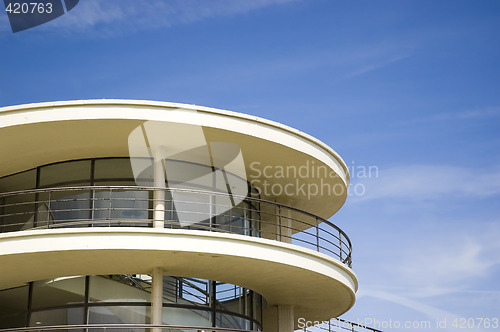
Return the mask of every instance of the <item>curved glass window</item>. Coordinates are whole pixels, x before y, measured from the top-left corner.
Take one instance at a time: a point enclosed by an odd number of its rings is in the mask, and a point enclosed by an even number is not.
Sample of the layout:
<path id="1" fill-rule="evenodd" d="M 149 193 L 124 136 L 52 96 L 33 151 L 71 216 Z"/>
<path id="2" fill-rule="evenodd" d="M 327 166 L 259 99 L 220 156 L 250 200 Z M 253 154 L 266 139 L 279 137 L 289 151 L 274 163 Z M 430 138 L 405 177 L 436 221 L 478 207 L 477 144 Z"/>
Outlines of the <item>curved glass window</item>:
<path id="1" fill-rule="evenodd" d="M 33 282 L 25 286 L 0 291 L 0 328 L 9 328 L 35 326 L 93 324 L 149 324 L 151 317 L 151 275 L 106 275 L 104 276 L 83 276 L 65 277 Z M 174 325 L 233 328 L 260 331 L 262 327 L 262 310 L 265 303 L 261 295 L 243 287 L 204 279 L 164 276 L 163 309 L 163 324 Z"/>
<path id="2" fill-rule="evenodd" d="M 0 178 L 0 193 L 20 191 L 12 195 L 0 196 L 0 233 L 35 228 L 117 226 L 151 227 L 153 221 L 154 199 L 154 190 L 138 186 L 146 184 L 152 187 L 152 166 L 148 166 L 141 174 L 134 176 L 130 158 L 102 158 L 70 161 L 41 166 L 31 170 Z M 209 166 L 176 160 L 164 160 L 167 170 L 165 182 L 165 227 L 170 228 L 202 229 L 215 228 L 224 231 L 246 235 L 259 236 L 259 207 L 252 201 L 231 196 L 242 192 L 253 198 L 259 197 L 258 190 L 244 179 L 232 174 Z M 143 161 L 151 165 L 151 160 L 144 157 Z M 231 195 L 217 195 L 217 193 L 228 193 Z"/>

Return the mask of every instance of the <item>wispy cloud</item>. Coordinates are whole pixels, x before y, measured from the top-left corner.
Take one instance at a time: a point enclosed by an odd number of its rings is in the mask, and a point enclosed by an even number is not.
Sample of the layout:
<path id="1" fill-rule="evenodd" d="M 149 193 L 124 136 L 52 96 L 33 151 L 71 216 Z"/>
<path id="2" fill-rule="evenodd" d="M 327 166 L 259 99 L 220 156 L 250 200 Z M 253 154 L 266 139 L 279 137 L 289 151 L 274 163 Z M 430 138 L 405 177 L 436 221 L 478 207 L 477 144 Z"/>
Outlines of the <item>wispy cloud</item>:
<path id="1" fill-rule="evenodd" d="M 382 267 L 376 266 L 371 268 L 389 269 L 391 273 L 380 279 L 373 277 L 371 286 L 365 285 L 370 289 L 386 291 L 414 298 L 427 298 L 456 293 L 465 293 L 478 294 L 488 289 L 487 294 L 495 293 L 498 299 L 500 292 L 498 288 L 489 289 L 482 287 L 484 281 L 490 279 L 497 273 L 500 266 L 500 244 L 498 240 L 500 236 L 500 219 L 495 219 L 489 222 L 483 222 L 480 226 L 464 225 L 460 220 L 456 220 L 457 227 L 451 228 L 449 224 L 428 226 L 420 233 L 410 230 L 406 233 L 398 233 L 405 242 L 393 242 L 393 246 L 398 246 L 398 251 L 391 251 L 386 254 L 390 256 L 390 267 L 382 263 Z"/>
<path id="2" fill-rule="evenodd" d="M 500 106 L 493 106 L 489 107 L 479 108 L 466 110 L 451 112 L 442 112 L 427 116 L 420 116 L 410 120 L 406 123 L 411 125 L 415 124 L 446 121 L 463 120 L 477 120 L 499 118 L 500 116 Z"/>
<path id="3" fill-rule="evenodd" d="M 371 63 L 359 69 L 354 70 L 350 72 L 343 77 L 345 79 L 356 77 L 372 71 L 377 70 L 390 65 L 401 60 L 405 59 L 409 57 L 409 55 L 405 54 L 401 54 L 403 55 L 389 56 L 388 58 L 376 60 L 373 60 L 373 63 Z"/>
<path id="4" fill-rule="evenodd" d="M 395 265 L 395 269 L 405 283 L 419 289 L 417 292 L 412 292 L 414 296 L 421 297 L 433 296 L 448 292 L 453 293 L 467 288 L 470 281 L 488 277 L 493 268 L 500 264 L 500 245 L 496 240 L 500 234 L 497 226 L 482 234 L 450 234 L 446 237 L 441 236 L 438 242 L 431 246 L 420 245 L 416 248 L 407 247 L 403 249 L 405 256 L 399 263 Z"/>
<path id="5" fill-rule="evenodd" d="M 380 169 L 378 178 L 359 179 L 366 189 L 366 194 L 360 197 L 354 197 L 354 201 L 380 199 L 396 199 L 415 202 L 457 197 L 486 197 L 500 194 L 500 169 L 488 170 L 475 169 L 442 165 L 405 165 L 386 169 Z"/>
<path id="6" fill-rule="evenodd" d="M 365 296 L 373 297 L 382 300 L 388 301 L 414 310 L 415 311 L 422 313 L 432 320 L 432 324 L 433 323 L 446 317 L 451 320 L 458 317 L 457 315 L 448 311 L 441 309 L 437 307 L 426 304 L 421 301 L 415 300 L 405 296 L 398 295 L 392 292 L 381 291 L 367 288 L 361 290 L 357 293 L 358 298 Z"/>
<path id="7" fill-rule="evenodd" d="M 170 1 L 156 0 L 141 1 L 131 0 L 86 0 L 80 2 L 78 6 L 66 15 L 50 23 L 70 30 L 87 30 L 102 25 L 114 24 L 106 28 L 119 30 L 123 27 L 139 29 L 152 28 L 190 23 L 213 17 L 235 15 L 244 13 L 270 6 L 284 4 L 298 0 L 215 0 L 211 1 L 201 0 L 174 0 Z"/>
<path id="8" fill-rule="evenodd" d="M 405 244 L 392 243 L 399 248 L 398 252 L 393 254 L 388 265 L 373 266 L 370 275 L 371 283 L 361 285 L 357 297 L 361 303 L 365 297 L 389 302 L 396 305 L 393 309 L 405 313 L 405 308 L 413 310 L 409 317 L 418 317 L 417 313 L 423 314 L 433 322 L 433 329 L 435 322 L 447 319 L 448 323 L 447 328 L 452 329 L 451 322 L 469 310 L 468 314 L 472 316 L 482 314 L 476 311 L 473 303 L 479 299 L 484 306 L 485 302 L 494 308 L 500 299 L 500 291 L 496 284 L 487 284 L 491 280 L 495 280 L 500 264 L 500 244 L 497 240 L 500 236 L 500 224 L 498 220 L 474 229 L 467 229 L 461 226 L 454 229 L 444 227 L 439 231 L 424 233 L 422 237 L 411 238 L 403 235 Z"/>

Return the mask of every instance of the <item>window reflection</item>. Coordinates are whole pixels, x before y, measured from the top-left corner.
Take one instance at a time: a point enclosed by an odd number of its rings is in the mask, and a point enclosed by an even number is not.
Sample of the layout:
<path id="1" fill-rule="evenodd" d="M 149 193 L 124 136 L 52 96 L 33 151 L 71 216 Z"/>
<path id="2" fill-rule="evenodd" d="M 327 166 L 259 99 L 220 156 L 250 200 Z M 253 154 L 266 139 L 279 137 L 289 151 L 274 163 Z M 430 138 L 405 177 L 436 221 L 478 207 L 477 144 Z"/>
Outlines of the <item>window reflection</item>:
<path id="1" fill-rule="evenodd" d="M 0 178 L 0 192 L 11 192 L 17 190 L 75 187 L 70 190 L 57 190 L 33 192 L 20 192 L 12 195 L 0 196 L 0 232 L 6 232 L 37 228 L 118 226 L 151 227 L 153 217 L 153 194 L 152 190 L 114 189 L 89 189 L 84 186 L 122 186 L 135 187 L 136 183 L 129 158 L 104 158 L 69 161 L 39 167 L 35 169 Z M 176 160 L 167 160 L 168 167 L 174 170 L 166 180 L 166 187 L 182 189 L 187 191 L 167 191 L 165 202 L 165 227 L 204 230 L 217 230 L 245 235 L 256 236 L 260 235 L 259 224 L 260 214 L 258 204 L 232 196 L 217 195 L 216 193 L 224 193 L 237 194 L 243 187 L 250 197 L 259 197 L 257 190 L 244 179 L 225 171 L 219 170 L 213 171 L 212 167 Z M 190 192 L 188 190 L 208 190 L 215 194 Z"/>
<path id="2" fill-rule="evenodd" d="M 25 286 L 0 291 L 0 327 L 5 328 L 14 327 L 60 325 L 95 324 L 149 324 L 151 319 L 151 276 L 142 274 L 127 275 L 76 276 L 37 281 Z M 163 323 L 169 325 L 213 326 L 231 328 L 261 330 L 263 299 L 259 294 L 243 287 L 204 279 L 163 276 Z"/>

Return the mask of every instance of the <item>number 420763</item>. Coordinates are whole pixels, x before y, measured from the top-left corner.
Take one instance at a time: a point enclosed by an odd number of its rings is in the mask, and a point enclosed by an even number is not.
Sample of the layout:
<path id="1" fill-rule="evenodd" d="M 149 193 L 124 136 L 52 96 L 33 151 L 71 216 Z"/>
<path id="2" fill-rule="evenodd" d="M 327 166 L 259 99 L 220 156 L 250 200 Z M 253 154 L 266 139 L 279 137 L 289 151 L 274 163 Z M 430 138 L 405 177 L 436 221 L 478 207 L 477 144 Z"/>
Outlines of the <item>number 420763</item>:
<path id="1" fill-rule="evenodd" d="M 9 3 L 6 8 L 6 12 L 10 14 L 48 14 L 52 13 L 53 10 L 52 3 L 48 2 L 48 3 L 41 3 L 36 2 L 26 3 L 19 3 L 13 2 L 15 3 Z"/>

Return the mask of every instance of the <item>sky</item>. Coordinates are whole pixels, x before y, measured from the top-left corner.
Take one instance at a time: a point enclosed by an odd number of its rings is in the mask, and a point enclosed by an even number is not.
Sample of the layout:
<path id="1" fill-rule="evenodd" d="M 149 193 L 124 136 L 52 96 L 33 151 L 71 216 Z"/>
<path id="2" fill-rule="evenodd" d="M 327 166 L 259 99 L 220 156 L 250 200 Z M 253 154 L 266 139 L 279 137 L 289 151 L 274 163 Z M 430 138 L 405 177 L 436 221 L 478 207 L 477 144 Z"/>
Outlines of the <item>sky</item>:
<path id="1" fill-rule="evenodd" d="M 341 318 L 370 325 L 386 331 L 493 331 L 494 320 L 500 318 L 500 2 L 496 0 L 364 0 L 356 1 L 310 0 L 82 0 L 70 12 L 48 23 L 22 32 L 12 33 L 5 11 L 0 13 L 0 106 L 73 99 L 116 98 L 168 101 L 220 108 L 267 118 L 296 128 L 320 139 L 341 154 L 351 173 L 351 192 L 343 208 L 330 219 L 348 234 L 353 244 L 353 268 L 359 280 L 356 305 Z M 400 327 L 408 323 L 416 329 Z"/>

